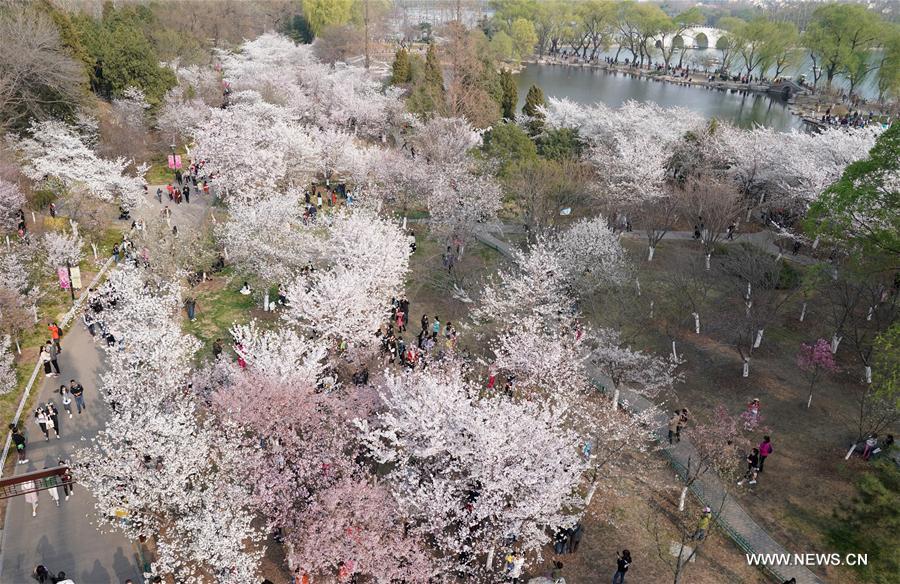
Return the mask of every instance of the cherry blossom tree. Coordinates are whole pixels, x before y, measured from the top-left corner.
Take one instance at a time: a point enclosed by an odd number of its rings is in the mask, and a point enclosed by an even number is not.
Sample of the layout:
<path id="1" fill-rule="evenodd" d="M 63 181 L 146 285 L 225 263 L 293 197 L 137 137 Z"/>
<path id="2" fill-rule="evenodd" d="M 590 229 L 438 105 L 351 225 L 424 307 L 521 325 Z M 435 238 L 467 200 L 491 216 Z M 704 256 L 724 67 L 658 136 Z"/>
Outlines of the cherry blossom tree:
<path id="1" fill-rule="evenodd" d="M 673 354 L 665 358 L 638 350 L 634 350 L 624 344 L 618 331 L 610 329 L 600 329 L 596 334 L 592 344 L 591 361 L 599 370 L 611 379 L 615 393 L 614 404 L 618 402 L 619 389 L 625 386 L 651 399 L 672 390 L 677 383 L 683 381 L 683 373 L 676 370 L 684 361 L 675 354 L 673 345 Z"/>
<path id="2" fill-rule="evenodd" d="M 72 127 L 58 121 L 33 122 L 28 136 L 18 139 L 16 146 L 26 160 L 22 172 L 34 181 L 56 180 L 64 189 L 84 188 L 99 200 L 110 202 L 115 200 L 127 208 L 133 208 L 138 204 L 143 194 L 145 166 L 138 166 L 136 176 L 126 174 L 125 169 L 132 163 L 121 157 L 111 160 L 101 158 L 88 147 Z"/>
<path id="3" fill-rule="evenodd" d="M 211 115 L 211 108 L 199 97 L 189 97 L 182 86 L 177 86 L 166 93 L 162 106 L 156 117 L 156 126 L 173 143 L 185 141 L 188 136 L 192 136 L 194 132 L 205 124 Z"/>
<path id="4" fill-rule="evenodd" d="M 266 330 L 261 328 L 255 320 L 246 325 L 234 324 L 230 330 L 236 352 L 247 364 L 248 368 L 261 374 L 278 379 L 305 382 L 313 385 L 322 372 L 322 363 L 326 354 L 326 348 L 318 342 L 302 337 L 290 328 L 280 327 L 275 330 Z"/>
<path id="5" fill-rule="evenodd" d="M 571 525 L 576 521 L 584 502 L 576 492 L 587 466 L 578 453 L 580 442 L 576 432 L 565 429 L 558 409 L 540 407 L 538 403 L 498 397 L 477 398 L 478 389 L 464 379 L 459 364 L 450 364 L 400 375 L 387 374 L 379 390 L 386 409 L 373 421 L 358 422 L 372 457 L 380 464 L 390 464 L 393 470 L 387 475 L 401 508 L 421 524 L 432 537 L 439 552 L 458 569 L 477 573 L 476 559 L 486 557 L 489 572 L 495 551 L 503 551 L 513 537 L 523 554 L 539 554 L 541 547 L 548 542 L 547 526 Z"/>
<path id="6" fill-rule="evenodd" d="M 470 151 L 481 146 L 483 141 L 483 132 L 475 129 L 465 118 L 448 118 L 436 116 L 424 121 L 415 121 L 414 132 L 410 144 L 416 157 L 423 157 L 426 162 L 441 164 L 456 164 L 465 162 Z"/>
<path id="7" fill-rule="evenodd" d="M 811 402 L 815 385 L 823 373 L 828 374 L 836 373 L 839 369 L 835 362 L 830 343 L 824 339 L 818 339 L 815 343 L 811 344 L 802 343 L 796 359 L 797 365 L 809 383 L 807 408 L 811 407 Z"/>
<path id="8" fill-rule="evenodd" d="M 603 286 L 623 283 L 628 271 L 628 260 L 618 238 L 608 227 L 605 218 L 598 216 L 578 221 L 552 238 L 551 244 L 564 270 L 563 276 L 567 284 L 578 289 L 580 294 L 585 295 Z"/>
<path id="9" fill-rule="evenodd" d="M 10 335 L 4 335 L 0 340 L 0 395 L 5 395 L 17 387 L 17 380 L 14 360 L 14 356 L 12 352 L 12 343 Z"/>
<path id="10" fill-rule="evenodd" d="M 25 197 L 17 184 L 0 178 L 0 230 L 7 231 L 11 231 L 16 229 L 18 225 L 18 211 L 24 208 L 25 204 Z"/>
<path id="11" fill-rule="evenodd" d="M 55 271 L 59 266 L 74 265 L 78 265 L 84 256 L 83 251 L 84 243 L 80 236 L 76 234 L 68 234 L 56 232 L 45 232 L 43 240 L 43 245 L 46 256 L 46 264 Z"/>
<path id="12" fill-rule="evenodd" d="M 450 239 L 457 239 L 464 243 L 478 225 L 492 219 L 501 206 L 502 191 L 495 178 L 491 174 L 472 168 L 468 163 L 433 165 L 434 172 L 426 197 L 433 231 L 446 235 Z"/>
<path id="13" fill-rule="evenodd" d="M 374 334 L 386 317 L 391 299 L 397 297 L 402 289 L 407 271 L 410 251 L 409 238 L 401 230 L 399 225 L 380 218 L 372 211 L 360 208 L 350 212 L 345 211 L 336 214 L 325 239 L 319 247 L 324 250 L 322 259 L 325 265 L 310 273 L 298 275 L 288 287 L 287 294 L 289 302 L 285 318 L 324 338 L 347 341 L 352 348 L 363 350 L 371 347 L 375 340 Z"/>
<path id="14" fill-rule="evenodd" d="M 72 473 L 95 495 L 99 522 L 132 538 L 154 537 L 158 556 L 151 572 L 185 582 L 200 583 L 210 579 L 234 584 L 255 580 L 260 554 L 254 543 L 261 538 L 254 526 L 246 489 L 235 478 L 244 458 L 238 428 L 199 414 L 193 395 L 185 389 L 197 340 L 181 331 L 178 315 L 181 304 L 177 286 L 155 284 L 135 267 L 119 267 L 97 293 L 104 304 L 103 322 L 118 342 L 107 350 L 107 371 L 101 375 L 101 391 L 111 403 L 114 413 L 90 446 L 77 451 Z"/>

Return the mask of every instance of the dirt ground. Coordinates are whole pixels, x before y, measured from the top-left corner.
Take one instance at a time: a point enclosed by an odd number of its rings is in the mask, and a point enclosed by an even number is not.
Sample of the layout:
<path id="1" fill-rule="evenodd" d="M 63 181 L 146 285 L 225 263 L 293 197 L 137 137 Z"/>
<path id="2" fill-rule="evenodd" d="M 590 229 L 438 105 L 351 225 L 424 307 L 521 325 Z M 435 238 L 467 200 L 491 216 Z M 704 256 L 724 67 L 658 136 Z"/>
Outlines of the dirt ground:
<path id="1" fill-rule="evenodd" d="M 752 516 L 791 552 L 833 552 L 825 542 L 824 534 L 834 509 L 855 494 L 854 482 L 868 464 L 857 457 L 845 462 L 844 457 L 855 436 L 856 395 L 860 392 L 860 367 L 849 348 L 837 351 L 836 360 L 843 371 L 831 377 L 823 376 L 816 386 L 811 408 L 806 407 L 807 383 L 794 363 L 800 344 L 828 336 L 823 321 L 825 307 L 811 303 L 806 322 L 799 322 L 800 298 L 787 305 L 773 326 L 767 327 L 761 348 L 753 354 L 749 378 L 741 378 L 741 362 L 737 352 L 716 333 L 696 334 L 686 325 L 674 332 L 679 353 L 685 360 L 685 382 L 677 387 L 677 394 L 672 400 L 674 406 L 690 408 L 696 418 L 701 419 L 718 404 L 725 404 L 734 415 L 740 414 L 754 397 L 762 402 L 762 427 L 748 437 L 756 443 L 769 433 L 774 445 L 774 454 L 767 462 L 758 484 L 753 490 L 740 490 L 735 495 Z M 684 269 L 690 260 L 700 257 L 699 249 L 691 242 L 663 242 L 652 265 L 645 262 L 646 242 L 628 242 L 631 251 L 641 278 Z M 660 326 L 648 326 L 637 334 L 639 348 L 665 354 L 671 351 L 671 342 Z M 830 568 L 816 571 L 828 581 L 858 582 L 858 574 L 845 570 Z"/>
<path id="2" fill-rule="evenodd" d="M 658 454 L 648 453 L 634 457 L 633 466 L 641 469 L 641 478 L 623 477 L 616 481 L 616 500 L 593 499 L 585 521 L 585 533 L 577 552 L 556 557 L 551 546 L 546 550 L 544 563 L 529 572 L 528 577 L 548 576 L 554 559 L 564 562 L 563 574 L 568 584 L 590 584 L 610 582 L 616 569 L 616 552 L 626 548 L 631 552 L 633 563 L 627 574 L 626 582 L 638 584 L 664 584 L 674 580 L 671 564 L 675 559 L 668 554 L 668 545 L 675 542 L 676 527 L 669 517 L 678 514 L 677 507 L 680 485 L 674 473 Z M 693 561 L 683 569 L 682 581 L 694 584 L 764 584 L 770 582 L 758 569 L 748 566 L 744 555 L 728 536 L 713 530 Z M 685 513 L 689 524 L 700 514 L 694 501 L 690 501 Z M 669 537 L 661 536 L 658 544 L 651 517 L 658 517 L 660 532 L 668 533 Z M 660 557 L 660 544 L 663 548 L 665 561 Z"/>

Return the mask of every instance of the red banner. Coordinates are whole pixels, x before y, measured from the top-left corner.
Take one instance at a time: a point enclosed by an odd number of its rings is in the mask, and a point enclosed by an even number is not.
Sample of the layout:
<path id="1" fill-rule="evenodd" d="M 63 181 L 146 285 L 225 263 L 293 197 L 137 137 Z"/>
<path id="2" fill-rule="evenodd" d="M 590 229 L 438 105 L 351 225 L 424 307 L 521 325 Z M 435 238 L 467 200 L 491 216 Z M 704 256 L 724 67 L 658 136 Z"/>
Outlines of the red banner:
<path id="1" fill-rule="evenodd" d="M 175 168 L 180 169 L 182 168 L 182 162 L 181 157 L 180 155 L 176 155 L 175 154 L 174 159 Z"/>
<path id="2" fill-rule="evenodd" d="M 70 286 L 70 280 L 69 282 L 68 272 L 66 267 L 58 267 L 57 270 L 60 288 L 63 290 L 68 290 Z"/>
<path id="3" fill-rule="evenodd" d="M 171 169 L 175 169 L 175 156 L 173 155 L 168 155 L 168 167 Z"/>

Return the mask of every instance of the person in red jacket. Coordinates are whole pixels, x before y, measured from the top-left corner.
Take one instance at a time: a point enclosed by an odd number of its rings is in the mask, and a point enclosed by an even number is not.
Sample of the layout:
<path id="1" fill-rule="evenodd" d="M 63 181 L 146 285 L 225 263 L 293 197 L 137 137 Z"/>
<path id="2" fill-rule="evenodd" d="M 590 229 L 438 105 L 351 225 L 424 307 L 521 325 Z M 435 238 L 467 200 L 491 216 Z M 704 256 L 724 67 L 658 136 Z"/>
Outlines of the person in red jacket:
<path id="1" fill-rule="evenodd" d="M 48 326 L 52 342 L 56 346 L 57 352 L 61 352 L 60 337 L 60 330 L 56 322 L 51 322 Z"/>

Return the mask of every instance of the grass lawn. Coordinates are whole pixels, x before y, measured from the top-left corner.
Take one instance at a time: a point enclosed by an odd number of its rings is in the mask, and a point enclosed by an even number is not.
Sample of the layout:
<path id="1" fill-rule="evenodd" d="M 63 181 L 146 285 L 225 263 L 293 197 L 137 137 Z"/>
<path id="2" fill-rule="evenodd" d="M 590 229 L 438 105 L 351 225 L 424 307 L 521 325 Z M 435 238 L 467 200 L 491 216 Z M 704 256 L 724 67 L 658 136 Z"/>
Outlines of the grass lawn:
<path id="1" fill-rule="evenodd" d="M 268 321 L 277 318 L 273 312 L 263 312 L 255 295 L 241 295 L 239 292 L 242 282 L 231 269 L 227 269 L 193 288 L 190 292 L 195 298 L 197 302 L 194 321 L 184 320 L 184 330 L 196 337 L 204 344 L 197 356 L 201 361 L 211 355 L 212 345 L 217 338 L 222 338 L 226 347 L 230 345 L 228 329 L 235 323 L 245 323 L 253 319 Z"/>

